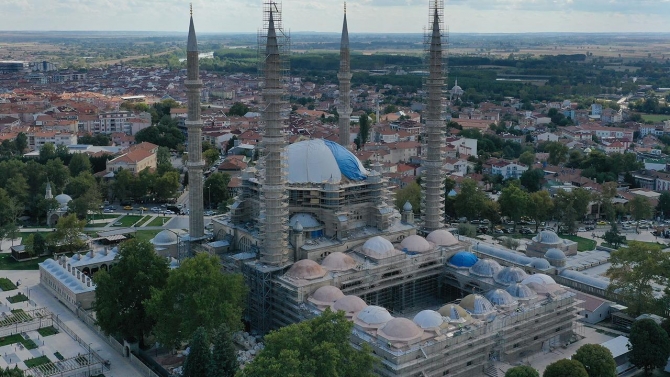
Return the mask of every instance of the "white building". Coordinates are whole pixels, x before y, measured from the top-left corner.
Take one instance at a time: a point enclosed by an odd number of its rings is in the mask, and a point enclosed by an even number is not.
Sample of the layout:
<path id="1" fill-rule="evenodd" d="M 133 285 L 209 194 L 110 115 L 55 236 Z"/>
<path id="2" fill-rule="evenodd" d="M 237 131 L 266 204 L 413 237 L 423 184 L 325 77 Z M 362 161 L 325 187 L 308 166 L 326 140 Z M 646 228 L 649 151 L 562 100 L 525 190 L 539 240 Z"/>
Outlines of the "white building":
<path id="1" fill-rule="evenodd" d="M 528 170 L 528 167 L 524 165 L 511 162 L 504 161 L 500 161 L 492 164 L 491 171 L 493 175 L 502 175 L 504 179 L 519 178 L 522 174 Z"/>

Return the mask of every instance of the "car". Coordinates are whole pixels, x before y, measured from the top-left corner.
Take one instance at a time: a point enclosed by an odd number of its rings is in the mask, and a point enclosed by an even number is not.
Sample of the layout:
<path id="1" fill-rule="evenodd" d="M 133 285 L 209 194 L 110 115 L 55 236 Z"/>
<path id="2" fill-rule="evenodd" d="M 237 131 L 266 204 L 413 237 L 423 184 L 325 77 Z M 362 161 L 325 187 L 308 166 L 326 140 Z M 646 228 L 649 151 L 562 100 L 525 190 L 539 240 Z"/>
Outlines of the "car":
<path id="1" fill-rule="evenodd" d="M 176 205 L 179 209 L 183 208 L 183 204 L 178 204 Z"/>
<path id="2" fill-rule="evenodd" d="M 144 207 L 139 207 L 138 210 L 144 211 L 148 211 L 148 208 Z"/>
<path id="3" fill-rule="evenodd" d="M 511 234 L 513 233 L 512 229 L 506 228 L 504 228 L 503 231 L 505 234 Z"/>
<path id="4" fill-rule="evenodd" d="M 597 225 L 607 225 L 607 222 L 601 220 L 597 222 Z"/>
<path id="5" fill-rule="evenodd" d="M 649 229 L 649 226 L 647 224 L 643 224 L 639 226 L 639 229 Z"/>
<path id="6" fill-rule="evenodd" d="M 111 213 L 114 211 L 108 208 L 106 209 L 104 209 L 103 213 Z"/>
<path id="7" fill-rule="evenodd" d="M 472 219 L 470 223 L 473 224 L 480 224 L 481 222 L 480 220 L 474 219 L 473 221 Z"/>
<path id="8" fill-rule="evenodd" d="M 513 225 L 515 224 L 514 221 L 510 220 L 509 220 L 504 223 L 507 225 Z"/>
<path id="9" fill-rule="evenodd" d="M 586 232 L 587 230 L 587 229 L 583 227 L 579 227 L 581 228 L 578 228 L 578 232 Z"/>
<path id="10" fill-rule="evenodd" d="M 491 222 L 487 219 L 483 219 L 482 221 L 481 219 L 481 224 L 488 224 Z"/>
<path id="11" fill-rule="evenodd" d="M 630 225 L 624 224 L 626 225 L 622 225 L 622 229 L 628 230 L 632 228 Z"/>
<path id="12" fill-rule="evenodd" d="M 591 231 L 595 230 L 595 227 L 591 226 L 587 226 L 585 227 L 586 231 Z"/>
<path id="13" fill-rule="evenodd" d="M 496 234 L 504 234 L 505 232 L 501 229 L 494 229 L 493 233 Z"/>
<path id="14" fill-rule="evenodd" d="M 151 210 L 155 212 L 159 211 L 161 209 L 158 207 L 152 207 Z"/>
<path id="15" fill-rule="evenodd" d="M 125 210 L 131 210 L 134 208 L 131 206 L 127 205 L 122 208 Z"/>
<path id="16" fill-rule="evenodd" d="M 166 214 L 168 214 L 171 215 L 176 213 L 170 210 L 165 210 L 164 213 Z"/>

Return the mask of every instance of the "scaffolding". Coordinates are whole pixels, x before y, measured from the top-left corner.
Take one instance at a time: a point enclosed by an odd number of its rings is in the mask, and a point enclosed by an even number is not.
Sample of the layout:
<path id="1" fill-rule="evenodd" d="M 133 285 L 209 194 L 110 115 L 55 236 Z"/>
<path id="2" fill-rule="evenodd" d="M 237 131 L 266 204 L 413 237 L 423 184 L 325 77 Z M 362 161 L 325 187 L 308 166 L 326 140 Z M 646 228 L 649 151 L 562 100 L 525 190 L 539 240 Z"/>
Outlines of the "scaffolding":
<path id="1" fill-rule="evenodd" d="M 444 217 L 444 160 L 445 128 L 442 101 L 443 97 L 445 66 L 444 62 L 442 36 L 444 13 L 444 5 L 443 0 L 431 0 L 429 9 L 431 29 L 425 36 L 425 44 L 427 51 L 429 74 L 424 85 L 428 94 L 425 122 L 425 153 L 423 157 L 424 176 L 422 180 L 422 192 L 421 213 L 425 230 L 430 231 L 442 228 Z"/>
<path id="2" fill-rule="evenodd" d="M 249 290 L 248 295 L 248 302 L 245 311 L 245 318 L 249 323 L 252 331 L 261 334 L 265 334 L 272 328 L 273 294 L 273 279 L 277 276 L 283 274 L 284 268 L 276 268 L 255 263 L 246 263 L 242 265 L 242 272 Z"/>

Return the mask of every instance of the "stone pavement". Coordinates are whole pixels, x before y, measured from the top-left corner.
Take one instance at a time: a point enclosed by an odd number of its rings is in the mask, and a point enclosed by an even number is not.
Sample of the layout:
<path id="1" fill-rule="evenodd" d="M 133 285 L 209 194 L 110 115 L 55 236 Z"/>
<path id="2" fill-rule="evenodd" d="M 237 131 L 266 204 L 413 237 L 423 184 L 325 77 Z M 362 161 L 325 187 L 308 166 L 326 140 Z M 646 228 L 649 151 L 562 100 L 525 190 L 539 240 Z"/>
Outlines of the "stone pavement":
<path id="1" fill-rule="evenodd" d="M 45 307 L 61 320 L 85 342 L 90 344 L 91 348 L 97 352 L 102 358 L 111 362 L 111 369 L 103 374 L 107 377 L 129 377 L 142 376 L 141 372 L 132 365 L 129 360 L 114 350 L 94 331 L 76 317 L 74 313 L 58 302 L 55 297 L 39 285 L 39 271 L 13 271 L 1 270 L 0 276 L 9 278 L 13 283 L 21 279 L 21 285 L 18 290 L 11 291 L 4 294 L 0 291 L 0 297 L 15 295 L 19 290 L 27 295 L 36 303 L 37 307 Z M 59 351 L 66 359 L 71 353 L 86 352 L 77 350 L 80 346 L 66 334 L 58 334 L 44 339 L 55 338 L 45 343 L 45 354 L 54 349 Z M 29 305 L 25 303 L 18 303 L 19 307 Z M 0 356 L 4 357 L 4 346 L 1 350 L 3 352 Z M 65 341 L 70 345 L 65 347 Z M 68 350 L 69 346 L 74 350 Z"/>

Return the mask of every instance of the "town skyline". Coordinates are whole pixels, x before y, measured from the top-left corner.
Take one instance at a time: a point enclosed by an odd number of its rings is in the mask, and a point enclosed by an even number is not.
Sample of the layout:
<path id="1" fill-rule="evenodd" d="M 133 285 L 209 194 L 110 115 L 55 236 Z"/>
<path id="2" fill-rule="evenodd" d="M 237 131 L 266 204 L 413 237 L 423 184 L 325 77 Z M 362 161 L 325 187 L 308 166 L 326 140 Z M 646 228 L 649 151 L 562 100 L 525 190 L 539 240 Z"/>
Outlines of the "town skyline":
<path id="1" fill-rule="evenodd" d="M 514 33 L 565 32 L 600 33 L 623 32 L 670 32 L 670 25 L 665 22 L 670 12 L 670 1 L 598 0 L 594 1 L 568 0 L 516 0 L 512 1 L 488 0 L 481 1 L 465 0 L 445 1 L 445 22 L 453 33 Z M 182 31 L 189 15 L 189 2 L 173 0 L 137 2 L 133 0 L 110 2 L 97 1 L 86 4 L 73 0 L 60 0 L 54 1 L 36 0 L 26 1 L 11 0 L 0 3 L 0 31 L 152 31 L 167 32 Z M 425 8 L 426 0 L 360 0 L 347 3 L 351 33 L 420 33 L 429 20 Z M 261 26 L 258 19 L 262 4 L 256 1 L 230 0 L 219 2 L 212 0 L 193 1 L 194 17 L 197 21 L 199 33 L 235 33 L 256 32 Z M 343 2 L 316 3 L 305 0 L 283 2 L 284 26 L 294 32 L 340 32 Z"/>

